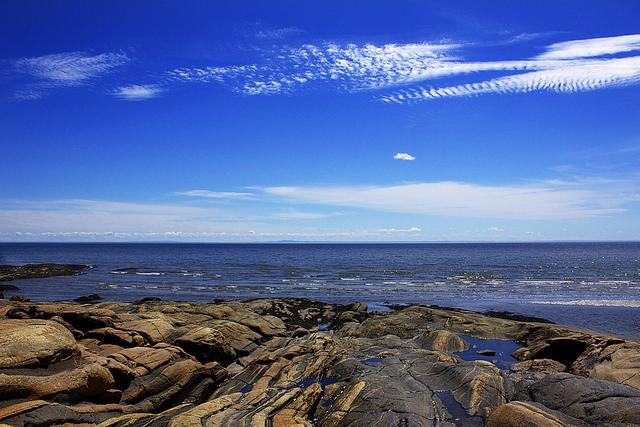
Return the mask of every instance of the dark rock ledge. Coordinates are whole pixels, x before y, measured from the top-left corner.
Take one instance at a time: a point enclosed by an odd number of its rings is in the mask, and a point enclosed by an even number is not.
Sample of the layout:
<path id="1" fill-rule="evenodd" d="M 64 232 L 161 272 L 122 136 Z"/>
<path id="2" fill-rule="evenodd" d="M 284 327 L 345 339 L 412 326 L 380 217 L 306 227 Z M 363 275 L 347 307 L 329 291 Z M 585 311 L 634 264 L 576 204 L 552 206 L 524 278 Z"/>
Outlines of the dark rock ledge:
<path id="1" fill-rule="evenodd" d="M 0 265 L 0 281 L 9 281 L 22 279 L 41 278 L 56 276 L 67 276 L 77 274 L 91 267 L 87 265 L 65 264 L 27 264 L 18 266 L 12 265 Z M 16 290 L 17 287 L 10 285 L 1 285 L 0 290 Z"/>
<path id="2" fill-rule="evenodd" d="M 130 426 L 482 426 L 538 426 L 629 425 L 640 424 L 640 342 L 551 324 L 498 318 L 466 311 L 424 307 L 405 307 L 390 313 L 368 313 L 365 304 L 338 305 L 295 299 L 261 299 L 241 302 L 201 303 L 150 301 L 134 303 L 31 303 L 0 301 L 0 425 L 25 426 L 73 425 Z M 501 349 L 514 347 L 513 341 L 520 345 L 509 365 Z M 470 355 L 483 355 L 484 361 Z"/>

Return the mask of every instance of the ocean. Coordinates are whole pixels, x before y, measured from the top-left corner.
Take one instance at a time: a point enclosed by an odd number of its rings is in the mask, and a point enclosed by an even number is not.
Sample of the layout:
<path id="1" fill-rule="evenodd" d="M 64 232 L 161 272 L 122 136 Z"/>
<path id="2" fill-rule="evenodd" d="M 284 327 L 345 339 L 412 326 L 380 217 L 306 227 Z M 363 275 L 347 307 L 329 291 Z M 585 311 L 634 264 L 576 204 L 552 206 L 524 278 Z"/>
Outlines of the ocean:
<path id="1" fill-rule="evenodd" d="M 311 244 L 293 243 L 271 244 L 85 243 L 0 243 L 0 264 L 49 263 L 89 264 L 93 268 L 77 276 L 21 280 L 12 283 L 20 287 L 19 293 L 37 301 L 68 300 L 97 292 L 105 300 L 131 301 L 151 296 L 169 300 L 212 301 L 218 299 L 245 299 L 263 297 L 298 297 L 343 303 L 358 301 L 367 302 L 372 310 L 387 310 L 389 305 L 402 304 L 438 305 L 482 311 L 495 310 L 545 318 L 555 322 L 617 334 L 640 337 L 640 243 L 476 243 L 374 244 Z"/>

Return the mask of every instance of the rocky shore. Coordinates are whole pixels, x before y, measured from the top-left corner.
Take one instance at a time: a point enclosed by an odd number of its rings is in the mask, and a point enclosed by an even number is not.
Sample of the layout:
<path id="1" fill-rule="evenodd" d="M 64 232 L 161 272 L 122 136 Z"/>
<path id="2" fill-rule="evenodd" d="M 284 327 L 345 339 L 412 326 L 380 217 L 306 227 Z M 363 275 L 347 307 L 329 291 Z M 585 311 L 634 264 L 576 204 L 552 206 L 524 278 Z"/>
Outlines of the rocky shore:
<path id="1" fill-rule="evenodd" d="M 339 305 L 296 299 L 266 299 L 238 302 L 202 303 L 167 302 L 150 300 L 136 303 L 34 303 L 0 300 L 0 425 L 37 426 L 85 424 L 107 426 L 342 426 L 567 426 L 640 424 L 640 342 L 546 323 L 521 321 L 458 310 L 411 306 L 388 313 L 369 313 L 365 304 Z"/>

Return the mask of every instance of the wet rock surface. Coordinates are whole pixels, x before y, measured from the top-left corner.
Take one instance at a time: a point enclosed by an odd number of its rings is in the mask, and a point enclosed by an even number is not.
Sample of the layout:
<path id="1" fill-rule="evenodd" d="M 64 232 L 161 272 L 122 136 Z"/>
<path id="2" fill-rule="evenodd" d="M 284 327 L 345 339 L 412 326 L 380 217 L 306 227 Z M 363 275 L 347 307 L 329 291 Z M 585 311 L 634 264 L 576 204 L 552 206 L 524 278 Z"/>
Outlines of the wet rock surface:
<path id="1" fill-rule="evenodd" d="M 240 302 L 190 303 L 149 300 L 132 303 L 101 302 L 94 299 L 88 303 L 36 303 L 0 300 L 0 424 L 23 426 L 76 425 L 129 426 L 426 426 L 539 426 L 640 425 L 640 342 L 551 324 L 487 316 L 472 312 L 429 307 L 404 307 L 389 313 L 369 313 L 365 304 L 340 305 L 294 299 L 263 299 Z"/>
<path id="2" fill-rule="evenodd" d="M 86 265 L 66 264 L 27 264 L 18 266 L 10 265 L 0 265 L 0 281 L 8 281 L 21 279 L 42 278 L 56 276 L 65 276 L 77 274 L 91 267 Z M 18 288 L 12 285 L 0 285 L 0 290 L 17 290 Z"/>

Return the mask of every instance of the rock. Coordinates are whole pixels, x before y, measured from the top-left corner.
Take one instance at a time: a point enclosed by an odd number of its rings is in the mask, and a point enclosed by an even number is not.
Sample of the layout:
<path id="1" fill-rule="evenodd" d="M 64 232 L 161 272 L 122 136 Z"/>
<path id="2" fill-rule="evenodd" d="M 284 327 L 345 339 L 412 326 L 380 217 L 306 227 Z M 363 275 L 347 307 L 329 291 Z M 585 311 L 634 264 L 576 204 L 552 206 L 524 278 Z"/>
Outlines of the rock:
<path id="1" fill-rule="evenodd" d="M 582 335 L 566 336 L 556 337 L 542 341 L 523 349 L 517 351 L 514 355 L 516 358 L 531 359 L 550 359 L 558 361 L 570 369 L 573 364 L 585 351 L 589 344 Z"/>
<path id="2" fill-rule="evenodd" d="M 439 330 L 435 331 L 431 331 L 427 332 L 415 339 L 415 342 L 422 348 L 430 350 L 453 352 L 460 352 L 469 348 L 469 345 L 460 337 L 456 334 L 445 330 Z"/>
<path id="3" fill-rule="evenodd" d="M 123 408 L 117 404 L 98 405 L 94 404 L 85 404 L 70 406 L 53 403 L 42 400 L 34 400 L 15 404 L 0 409 L 0 426 L 27 426 L 72 425 L 77 426 L 82 425 L 87 426 L 96 424 L 111 418 L 121 416 L 123 412 Z"/>
<path id="4" fill-rule="evenodd" d="M 90 267 L 86 265 L 62 264 L 28 264 L 19 266 L 5 265 L 0 265 L 0 281 L 34 278 L 42 278 L 55 276 L 74 275 Z"/>
<path id="5" fill-rule="evenodd" d="M 114 379 L 110 372 L 107 368 L 92 363 L 83 367 L 50 375 L 31 376 L 27 375 L 10 375 L 0 374 L 0 399 L 5 400 L 19 398 L 39 399 L 61 394 L 67 396 L 72 401 L 82 401 L 88 399 L 97 399 L 101 401 L 118 401 L 120 395 L 108 392 L 114 385 Z"/>
<path id="6" fill-rule="evenodd" d="M 543 318 L 536 317 L 517 314 L 505 311 L 489 311 L 482 313 L 487 316 L 503 319 L 512 320 L 523 322 L 533 322 L 540 323 L 553 324 L 553 322 Z"/>
<path id="7" fill-rule="evenodd" d="M 607 380 L 631 386 L 640 389 L 640 353 L 639 349 L 623 348 L 609 355 L 608 359 L 597 365 L 593 369 L 590 374 L 592 378 Z"/>
<path id="8" fill-rule="evenodd" d="M 564 373 L 556 373 L 546 376 L 541 380 L 529 386 L 529 394 L 532 400 L 552 409 L 560 411 L 568 415 L 594 425 L 600 425 L 608 423 L 640 424 L 640 390 L 627 386 L 611 382 L 586 378 Z"/>
<path id="9" fill-rule="evenodd" d="M 567 368 L 561 363 L 551 359 L 534 359 L 517 363 L 511 367 L 512 371 L 517 372 L 534 372 L 532 371 L 547 373 L 545 374 L 556 372 L 564 372 Z"/>
<path id="10" fill-rule="evenodd" d="M 76 342 L 72 334 L 64 327 L 56 322 L 44 320 L 0 320 L 0 369 L 45 366 L 54 362 L 67 359 L 78 351 Z"/>
<path id="11" fill-rule="evenodd" d="M 180 348 L 170 346 L 161 348 L 136 347 L 123 350 L 108 357 L 128 367 L 135 372 L 137 376 L 143 376 L 168 363 L 179 359 L 186 356 Z"/>
<path id="12" fill-rule="evenodd" d="M 498 407 L 490 416 L 487 423 L 488 427 L 557 427 L 586 426 L 587 424 L 576 419 L 570 417 L 558 411 L 554 411 L 539 404 L 527 402 L 514 401 Z"/>
<path id="13" fill-rule="evenodd" d="M 87 337 L 91 337 L 99 339 L 103 343 L 108 343 L 128 347 L 144 344 L 144 339 L 135 332 L 127 331 L 122 331 L 124 330 L 108 327 L 103 328 L 99 328 L 88 331 L 85 335 Z"/>
<path id="14" fill-rule="evenodd" d="M 496 351 L 488 349 L 483 349 L 485 350 L 480 350 L 476 352 L 477 354 L 487 356 L 494 356 L 496 353 Z"/>
<path id="15" fill-rule="evenodd" d="M 189 332 L 175 340 L 175 344 L 179 346 L 203 363 L 214 361 L 227 365 L 236 359 L 236 353 L 222 333 L 215 329 L 207 327 L 199 327 L 191 330 Z"/>
<path id="16" fill-rule="evenodd" d="M 0 284 L 0 291 L 4 292 L 5 291 L 13 291 L 18 290 L 20 289 L 16 286 L 12 285 Z"/>
<path id="17" fill-rule="evenodd" d="M 101 296 L 97 294 L 92 294 L 90 295 L 82 296 L 75 299 L 74 298 L 74 302 L 83 303 L 90 303 L 98 301 L 101 299 Z"/>
<path id="18" fill-rule="evenodd" d="M 136 403 L 140 412 L 152 411 L 166 409 L 168 403 L 178 404 L 190 398 L 194 401 L 201 401 L 207 393 L 215 384 L 210 378 L 210 373 L 205 367 L 196 361 L 187 359 L 178 361 L 169 365 L 157 372 L 134 379 L 129 387 L 123 392 L 122 401 L 129 404 Z M 198 396 L 190 396 L 199 383 L 207 380 L 209 385 L 199 390 Z"/>
<path id="19" fill-rule="evenodd" d="M 304 328 L 298 328 L 294 330 L 291 335 L 293 337 L 301 337 L 306 335 L 311 332 L 310 331 Z"/>
<path id="20" fill-rule="evenodd" d="M 352 311 L 345 311 L 341 313 L 340 313 L 337 318 L 337 323 L 343 323 L 350 322 L 359 321 L 360 314 L 356 312 Z"/>
<path id="21" fill-rule="evenodd" d="M 30 298 L 20 295 L 13 295 L 10 299 L 10 301 L 19 302 L 30 302 Z"/>
<path id="22" fill-rule="evenodd" d="M 39 335 L 29 325 L 45 325 L 55 329 L 34 340 L 34 345 L 23 342 L 18 353 L 28 356 L 0 367 L 0 424 L 24 425 L 100 424 L 104 427 L 234 425 L 310 426 L 365 425 L 377 426 L 400 425 L 482 426 L 485 422 L 498 426 L 624 425 L 636 423 L 640 392 L 636 387 L 640 342 L 550 324 L 484 316 L 470 311 L 425 307 L 405 307 L 389 313 L 370 313 L 357 304 L 346 306 L 296 299 L 263 299 L 239 302 L 204 303 L 149 301 L 139 303 L 97 302 L 93 304 L 61 303 L 22 303 L 6 301 L 0 303 L 0 332 L 15 330 L 16 339 L 0 337 L 10 343 Z M 514 354 L 520 361 L 510 370 L 501 370 L 487 360 L 462 360 L 473 353 L 454 354 L 469 348 L 461 334 L 477 338 L 508 339 L 524 345 Z M 55 350 L 58 334 L 68 337 L 72 350 Z M 9 344 L 0 343 L 0 362 L 12 351 Z"/>
<path id="23" fill-rule="evenodd" d="M 346 311 L 352 311 L 358 313 L 366 313 L 368 310 L 368 305 L 364 303 L 358 302 L 347 305 L 345 308 Z"/>
<path id="24" fill-rule="evenodd" d="M 157 302 L 161 301 L 161 298 L 157 297 L 145 297 L 137 301 L 137 303 L 144 303 L 153 302 Z"/>
<path id="25" fill-rule="evenodd" d="M 167 321 L 162 319 L 141 319 L 139 320 L 134 320 L 115 324 L 118 330 L 119 329 L 126 331 L 132 331 L 137 333 L 144 337 L 149 343 L 154 344 L 169 340 L 175 332 L 175 329 L 173 325 Z"/>

